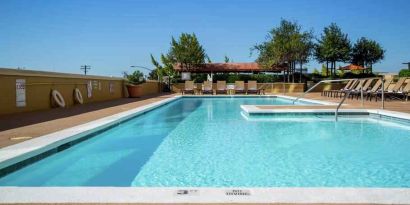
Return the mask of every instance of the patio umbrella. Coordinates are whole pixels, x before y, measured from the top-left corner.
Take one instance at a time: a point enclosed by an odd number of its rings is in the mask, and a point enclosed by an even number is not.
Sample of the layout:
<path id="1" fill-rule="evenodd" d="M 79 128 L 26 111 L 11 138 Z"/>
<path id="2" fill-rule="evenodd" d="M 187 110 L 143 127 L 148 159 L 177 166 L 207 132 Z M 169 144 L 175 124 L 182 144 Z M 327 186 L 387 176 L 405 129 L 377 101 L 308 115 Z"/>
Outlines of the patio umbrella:
<path id="1" fill-rule="evenodd" d="M 345 67 L 340 67 L 339 70 L 348 70 L 352 71 L 357 70 L 365 70 L 365 68 L 359 65 L 349 64 L 351 65 L 343 66 Z"/>

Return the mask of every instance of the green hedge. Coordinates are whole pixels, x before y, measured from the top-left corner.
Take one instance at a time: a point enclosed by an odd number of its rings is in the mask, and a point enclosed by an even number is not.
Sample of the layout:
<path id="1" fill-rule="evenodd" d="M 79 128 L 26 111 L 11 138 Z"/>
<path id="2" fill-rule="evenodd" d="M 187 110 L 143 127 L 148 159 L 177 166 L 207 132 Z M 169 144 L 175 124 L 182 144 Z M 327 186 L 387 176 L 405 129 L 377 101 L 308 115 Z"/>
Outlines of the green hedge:
<path id="1" fill-rule="evenodd" d="M 244 81 L 246 82 L 250 80 L 255 80 L 259 83 L 271 83 L 281 81 L 281 77 L 280 79 L 279 76 L 264 74 L 214 74 L 213 77 L 214 82 L 218 81 L 227 81 L 227 83 L 233 83 L 236 81 Z M 191 79 L 198 83 L 201 83 L 207 80 L 207 74 L 193 74 L 195 73 L 191 74 Z"/>
<path id="2" fill-rule="evenodd" d="M 410 70 L 408 69 L 402 69 L 401 71 L 400 69 L 399 76 L 402 77 L 410 77 Z"/>

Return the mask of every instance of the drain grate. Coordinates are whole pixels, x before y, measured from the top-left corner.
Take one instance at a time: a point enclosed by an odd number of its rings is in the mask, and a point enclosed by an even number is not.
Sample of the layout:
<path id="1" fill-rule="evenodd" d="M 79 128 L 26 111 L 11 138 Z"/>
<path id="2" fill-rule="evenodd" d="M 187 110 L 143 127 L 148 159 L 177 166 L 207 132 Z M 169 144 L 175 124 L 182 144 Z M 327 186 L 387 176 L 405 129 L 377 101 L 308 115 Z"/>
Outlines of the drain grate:
<path id="1" fill-rule="evenodd" d="M 234 189 L 232 190 L 227 190 L 225 191 L 225 195 L 230 196 L 250 196 L 251 194 L 250 190 L 240 189 Z"/>

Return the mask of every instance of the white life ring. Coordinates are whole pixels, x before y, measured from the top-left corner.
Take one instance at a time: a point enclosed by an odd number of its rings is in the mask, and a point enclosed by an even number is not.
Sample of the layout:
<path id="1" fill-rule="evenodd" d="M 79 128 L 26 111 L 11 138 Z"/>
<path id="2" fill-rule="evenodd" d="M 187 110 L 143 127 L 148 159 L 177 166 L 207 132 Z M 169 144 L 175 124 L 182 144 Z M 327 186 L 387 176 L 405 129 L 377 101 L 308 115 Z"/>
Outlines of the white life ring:
<path id="1" fill-rule="evenodd" d="M 83 104 L 84 100 L 83 102 L 83 98 L 81 92 L 78 88 L 75 88 L 74 91 L 74 97 L 75 101 L 81 104 Z"/>
<path id="2" fill-rule="evenodd" d="M 60 92 L 56 90 L 52 90 L 52 97 L 54 101 L 55 102 L 56 102 L 59 107 L 64 107 L 66 106 L 65 101 L 63 97 Z"/>

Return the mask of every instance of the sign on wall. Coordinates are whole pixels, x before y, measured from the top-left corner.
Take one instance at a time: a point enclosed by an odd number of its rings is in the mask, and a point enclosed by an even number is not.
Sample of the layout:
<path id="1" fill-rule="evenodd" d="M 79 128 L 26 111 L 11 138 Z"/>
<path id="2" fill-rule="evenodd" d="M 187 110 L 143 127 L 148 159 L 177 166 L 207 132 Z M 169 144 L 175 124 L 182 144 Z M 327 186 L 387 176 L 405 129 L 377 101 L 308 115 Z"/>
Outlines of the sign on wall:
<path id="1" fill-rule="evenodd" d="M 93 85 L 91 79 L 89 82 L 88 80 L 87 87 L 87 94 L 88 98 L 91 98 L 92 96 L 92 92 L 93 88 L 92 87 Z"/>
<path id="2" fill-rule="evenodd" d="M 16 79 L 16 106 L 19 107 L 25 107 L 26 105 L 26 83 L 25 79 Z"/>
<path id="3" fill-rule="evenodd" d="M 109 84 L 109 91 L 110 93 L 114 93 L 114 84 L 115 83 L 111 82 Z"/>
<path id="4" fill-rule="evenodd" d="M 189 72 L 182 72 L 181 75 L 181 79 L 184 80 L 191 80 L 191 73 Z"/>

